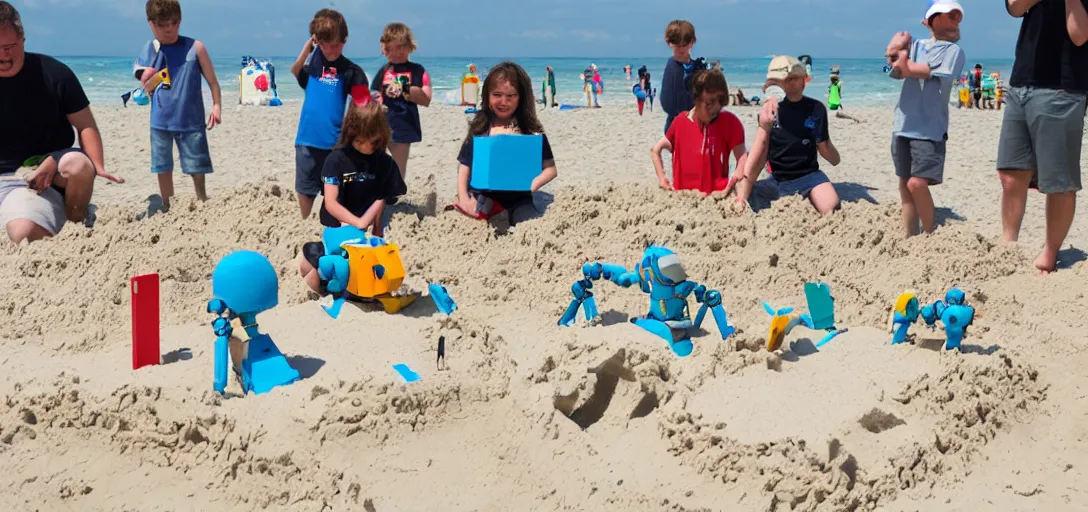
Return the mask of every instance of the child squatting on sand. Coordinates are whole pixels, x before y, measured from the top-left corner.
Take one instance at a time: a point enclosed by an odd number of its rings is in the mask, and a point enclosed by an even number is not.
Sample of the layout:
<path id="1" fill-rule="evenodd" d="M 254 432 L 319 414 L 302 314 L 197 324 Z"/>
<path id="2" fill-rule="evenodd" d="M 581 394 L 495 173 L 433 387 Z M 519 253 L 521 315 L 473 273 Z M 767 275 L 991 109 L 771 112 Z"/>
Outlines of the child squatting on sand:
<path id="1" fill-rule="evenodd" d="M 954 0 L 938 0 L 929 7 L 923 22 L 933 35 L 930 39 L 910 41 L 909 33 L 903 32 L 896 35 L 887 53 L 892 63 L 892 77 L 903 81 L 900 97 L 894 111 L 894 123 L 891 152 L 896 173 L 899 178 L 903 225 L 907 236 L 919 235 L 919 220 L 924 233 L 932 233 L 935 229 L 935 208 L 929 187 L 942 183 L 944 170 L 949 122 L 949 100 L 955 81 L 965 67 L 966 57 L 963 51 L 956 43 L 960 37 L 959 26 L 963 18 L 963 7 Z M 897 47 L 905 43 L 909 50 Z"/>
<path id="2" fill-rule="evenodd" d="M 697 190 L 705 194 L 720 192 L 727 194 L 732 191 L 735 182 L 729 175 L 729 154 L 733 155 L 737 162 L 735 175 L 743 172 L 747 161 L 743 125 L 735 115 L 722 109 L 728 99 L 729 91 L 725 77 L 719 69 L 696 71 L 691 80 L 692 95 L 695 99 L 695 107 L 675 118 L 668 131 L 650 151 L 660 187 L 666 190 Z M 673 183 L 666 177 L 661 153 L 663 149 L 672 152 Z"/>
<path id="3" fill-rule="evenodd" d="M 745 175 L 738 176 L 736 185 L 738 208 L 744 208 L 745 202 L 759 199 L 763 202 L 773 201 L 783 196 L 796 194 L 808 199 L 821 214 L 828 214 L 839 207 L 839 198 L 835 189 L 826 175 L 819 167 L 818 155 L 837 166 L 841 156 L 829 138 L 827 110 L 823 103 L 803 95 L 808 75 L 805 65 L 792 56 L 776 56 L 768 67 L 766 88 L 774 85 L 780 87 L 786 95 L 782 100 L 767 99 L 759 116 L 759 129 L 747 160 Z M 771 178 L 756 182 L 766 162 L 770 163 Z M 764 205 L 752 203 L 753 209 Z"/>
<path id="4" fill-rule="evenodd" d="M 418 48 L 411 29 L 402 23 L 391 23 L 386 26 L 380 39 L 381 52 L 389 61 L 379 69 L 371 86 L 373 90 L 380 92 L 380 100 L 388 109 L 387 116 L 392 133 L 389 151 L 399 167 L 401 176 L 405 177 L 411 144 L 423 141 L 418 106 L 428 107 L 433 99 L 430 77 L 422 65 L 409 61 L 410 54 Z"/>
<path id="5" fill-rule="evenodd" d="M 536 115 L 532 81 L 526 71 L 514 62 L 501 62 L 488 72 L 482 88 L 483 104 L 472 120 L 458 157 L 459 168 L 457 181 L 458 193 L 455 207 L 465 214 L 477 218 L 488 218 L 504 210 L 509 211 L 509 222 L 512 226 L 537 214 L 532 195 L 558 176 L 551 146 Z M 543 136 L 542 153 L 542 172 L 531 182 L 531 190 L 527 192 L 474 190 L 470 188 L 473 158 L 474 136 L 518 134 L 539 134 Z"/>
<path id="6" fill-rule="evenodd" d="M 296 173 L 295 188 L 302 218 L 309 218 L 316 197 L 323 192 L 322 173 L 325 161 L 341 134 L 341 128 L 349 95 L 357 101 L 364 95 L 369 98 L 366 73 L 360 67 L 342 55 L 348 36 L 348 26 L 343 16 L 337 11 L 325 8 L 318 11 L 310 22 L 309 29 L 310 36 L 290 70 L 304 92 L 304 100 L 300 114 L 295 144 Z"/>
<path id="7" fill-rule="evenodd" d="M 322 173 L 324 199 L 320 211 L 321 224 L 326 227 L 353 226 L 364 231 L 370 228 L 375 236 L 382 236 L 381 217 L 387 198 L 400 196 L 406 193 L 406 186 L 394 160 L 386 152 L 391 136 L 382 106 L 365 95 L 361 106 L 348 106 L 340 139 L 325 161 Z M 326 254 L 323 242 L 311 242 L 303 245 L 299 259 L 300 273 L 309 287 L 316 292 L 325 294 L 325 283 L 321 282 L 317 268 L 319 258 Z"/>
<path id="8" fill-rule="evenodd" d="M 178 35 L 182 16 L 178 0 L 148 0 L 145 5 L 146 16 L 154 38 L 146 43 L 134 66 L 135 75 L 151 98 L 150 126 L 151 144 L 151 172 L 157 176 L 163 209 L 168 209 L 173 195 L 173 174 L 174 164 L 172 148 L 176 142 L 182 172 L 192 177 L 196 195 L 199 200 L 206 200 L 205 175 L 213 172 L 206 130 L 210 130 L 221 122 L 221 90 L 207 49 L 201 41 Z M 205 124 L 201 76 L 207 81 L 212 96 L 213 106 Z M 157 78 L 164 68 L 169 76 L 168 86 Z"/>

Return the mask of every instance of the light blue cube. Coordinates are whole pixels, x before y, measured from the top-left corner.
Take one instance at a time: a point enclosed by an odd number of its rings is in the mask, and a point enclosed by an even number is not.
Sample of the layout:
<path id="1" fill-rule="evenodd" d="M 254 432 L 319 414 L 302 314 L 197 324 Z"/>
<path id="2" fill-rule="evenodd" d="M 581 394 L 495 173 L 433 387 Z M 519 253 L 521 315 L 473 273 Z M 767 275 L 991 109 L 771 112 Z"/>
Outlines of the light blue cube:
<path id="1" fill-rule="evenodd" d="M 543 135 L 504 134 L 491 136 L 476 136 L 473 140 L 473 158 L 470 185 L 473 189 L 499 191 L 530 191 L 532 182 L 542 172 L 542 159 Z"/>

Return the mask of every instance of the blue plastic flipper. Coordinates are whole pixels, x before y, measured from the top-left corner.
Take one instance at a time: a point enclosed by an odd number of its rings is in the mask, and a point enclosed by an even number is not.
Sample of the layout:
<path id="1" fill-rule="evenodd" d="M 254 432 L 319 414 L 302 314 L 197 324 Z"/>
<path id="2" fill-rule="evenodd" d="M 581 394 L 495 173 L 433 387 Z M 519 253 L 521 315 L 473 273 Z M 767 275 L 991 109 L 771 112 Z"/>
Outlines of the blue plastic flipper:
<path id="1" fill-rule="evenodd" d="M 666 341 L 675 354 L 680 357 L 685 357 L 691 354 L 693 350 L 693 343 L 688 339 L 677 341 L 674 338 L 671 327 L 664 323 L 659 321 L 647 318 L 634 318 L 632 322 L 644 329 L 656 335 Z"/>
<path id="2" fill-rule="evenodd" d="M 331 305 L 327 306 L 323 305 L 321 307 L 334 319 L 338 318 L 345 300 L 343 296 L 341 296 L 334 299 Z"/>
<path id="3" fill-rule="evenodd" d="M 392 367 L 406 382 L 413 382 L 417 381 L 421 378 L 419 374 L 411 370 L 407 365 L 403 364 L 397 364 Z"/>
<path id="4" fill-rule="evenodd" d="M 301 379 L 298 371 L 291 367 L 284 356 L 279 350 L 268 335 L 262 334 L 250 339 L 249 343 L 248 356 L 243 362 L 242 374 L 244 391 L 259 394 L 266 393 L 275 387 L 289 384 Z"/>
<path id="5" fill-rule="evenodd" d="M 457 305 L 450 297 L 446 288 L 438 284 L 428 284 L 429 294 L 435 304 L 437 309 L 444 314 L 449 315 L 457 309 Z"/>

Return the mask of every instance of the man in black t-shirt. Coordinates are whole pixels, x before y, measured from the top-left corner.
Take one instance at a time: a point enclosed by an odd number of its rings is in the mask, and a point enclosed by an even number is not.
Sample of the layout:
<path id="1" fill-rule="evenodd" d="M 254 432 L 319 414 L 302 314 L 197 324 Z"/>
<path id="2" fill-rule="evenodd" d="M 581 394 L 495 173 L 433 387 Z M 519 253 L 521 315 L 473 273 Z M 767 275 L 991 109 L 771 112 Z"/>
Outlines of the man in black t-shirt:
<path id="1" fill-rule="evenodd" d="M 1007 93 L 1002 97 L 1006 105 L 999 142 L 997 165 L 1003 190 L 1001 209 L 1004 240 L 1016 243 L 1025 211 L 1028 190 L 1033 187 L 1046 194 L 1047 233 L 1044 248 L 1033 264 L 1041 274 L 1056 270 L 1059 250 L 1073 221 L 1077 192 L 1082 188 L 1080 159 L 1088 90 L 1088 0 L 1006 0 L 1009 15 L 1022 18 L 1014 64 Z"/>
<path id="2" fill-rule="evenodd" d="M 19 14 L 8 1 L 0 1 L 0 110 L 5 118 L 0 125 L 0 224 L 13 242 L 32 241 L 55 235 L 67 220 L 80 223 L 86 216 L 96 173 L 114 181 L 123 181 L 105 173 L 101 137 L 79 81 L 67 66 L 48 56 L 25 52 L 25 35 Z M 76 139 L 73 126 L 78 133 L 82 148 L 71 148 Z"/>
<path id="3" fill-rule="evenodd" d="M 769 202 L 784 196 L 797 194 L 809 200 L 820 213 L 826 214 L 838 208 L 840 199 L 825 173 L 820 170 L 818 156 L 822 156 L 833 165 L 839 164 L 840 154 L 829 138 L 827 109 L 822 103 L 803 95 L 808 74 L 805 64 L 790 56 L 778 56 L 773 59 L 768 69 L 767 86 L 776 85 L 786 93 L 782 100 L 767 99 L 759 116 L 759 128 L 744 172 L 737 175 L 737 204 L 742 208 L 748 201 L 753 209 L 769 206 Z M 769 162 L 771 177 L 757 182 L 757 177 Z"/>

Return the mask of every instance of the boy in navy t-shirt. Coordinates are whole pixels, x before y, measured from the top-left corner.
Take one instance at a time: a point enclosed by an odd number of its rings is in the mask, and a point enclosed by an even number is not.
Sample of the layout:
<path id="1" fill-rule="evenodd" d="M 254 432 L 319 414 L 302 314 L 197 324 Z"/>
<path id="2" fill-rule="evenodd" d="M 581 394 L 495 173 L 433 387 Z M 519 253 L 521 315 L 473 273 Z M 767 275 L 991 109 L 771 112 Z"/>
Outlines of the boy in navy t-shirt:
<path id="1" fill-rule="evenodd" d="M 389 60 L 376 74 L 371 88 L 380 93 L 380 100 L 387 108 L 387 116 L 392 135 L 389 151 L 399 167 L 402 178 L 406 176 L 407 164 L 411 144 L 422 141 L 422 133 L 418 106 L 428 107 L 432 98 L 430 77 L 422 65 L 409 61 L 409 57 L 417 48 L 414 36 L 409 28 L 402 23 L 390 23 L 385 28 L 380 40 L 382 53 Z M 391 198 L 390 204 L 395 203 L 395 198 Z"/>
<path id="2" fill-rule="evenodd" d="M 212 173 L 213 169 L 206 132 L 221 122 L 221 90 L 207 49 L 201 41 L 179 35 L 182 8 L 177 0 L 147 0 L 145 11 L 154 39 L 146 43 L 134 65 L 134 74 L 151 97 L 151 172 L 157 176 L 163 210 L 168 209 L 173 195 L 173 144 L 177 144 L 182 173 L 192 177 L 197 198 L 206 201 L 205 175 Z M 201 77 L 207 81 L 212 95 L 213 106 L 205 124 Z"/>
<path id="3" fill-rule="evenodd" d="M 295 188 L 299 201 L 301 218 L 309 218 L 315 199 L 323 191 L 322 170 L 327 157 L 339 138 L 348 97 L 368 96 L 366 73 L 360 68 L 341 54 L 349 34 L 346 21 L 339 12 L 326 8 L 317 12 L 310 23 L 311 38 L 306 42 L 298 58 L 291 66 L 291 72 L 305 92 L 295 144 L 296 154 L 296 173 Z"/>
<path id="4" fill-rule="evenodd" d="M 664 131 L 668 132 L 669 127 L 676 116 L 691 110 L 695 106 L 690 89 L 690 80 L 695 71 L 708 69 L 704 58 L 693 59 L 690 52 L 696 41 L 694 25 L 685 20 L 674 20 L 667 25 L 665 35 L 665 41 L 673 51 L 673 55 L 667 62 L 663 73 L 660 94 L 660 104 L 667 115 Z"/>

